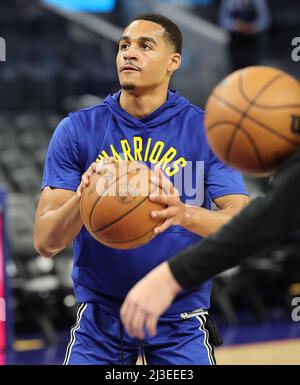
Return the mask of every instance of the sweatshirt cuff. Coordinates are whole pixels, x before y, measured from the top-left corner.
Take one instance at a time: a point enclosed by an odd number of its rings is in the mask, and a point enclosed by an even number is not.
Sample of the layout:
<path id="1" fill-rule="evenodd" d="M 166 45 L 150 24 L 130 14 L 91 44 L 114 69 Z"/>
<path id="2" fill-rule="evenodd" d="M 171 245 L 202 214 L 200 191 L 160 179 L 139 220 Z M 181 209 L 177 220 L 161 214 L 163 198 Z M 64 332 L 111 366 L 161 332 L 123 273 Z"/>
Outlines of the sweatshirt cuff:
<path id="1" fill-rule="evenodd" d="M 168 261 L 169 267 L 171 272 L 173 276 L 177 282 L 183 289 L 188 290 L 193 288 L 193 286 L 191 286 L 191 278 L 182 265 L 181 261 L 183 256 L 179 254 L 174 257 Z"/>

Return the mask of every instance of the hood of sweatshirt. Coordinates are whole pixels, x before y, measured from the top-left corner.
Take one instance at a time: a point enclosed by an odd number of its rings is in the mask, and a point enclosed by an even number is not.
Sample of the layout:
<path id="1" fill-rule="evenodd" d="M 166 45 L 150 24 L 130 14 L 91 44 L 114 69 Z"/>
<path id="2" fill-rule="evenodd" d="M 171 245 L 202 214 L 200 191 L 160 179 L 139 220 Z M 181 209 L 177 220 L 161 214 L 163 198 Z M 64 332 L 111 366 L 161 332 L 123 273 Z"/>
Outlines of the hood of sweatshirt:
<path id="1" fill-rule="evenodd" d="M 151 113 L 141 119 L 137 119 L 129 114 L 120 106 L 119 101 L 121 90 L 114 94 L 106 97 L 103 102 L 107 106 L 110 111 L 115 117 L 119 123 L 123 122 L 127 127 L 135 127 L 147 129 L 152 129 L 162 125 L 173 118 L 176 115 L 183 109 L 191 103 L 185 98 L 180 96 L 178 91 L 170 91 L 169 89 L 167 100 L 161 106 Z"/>

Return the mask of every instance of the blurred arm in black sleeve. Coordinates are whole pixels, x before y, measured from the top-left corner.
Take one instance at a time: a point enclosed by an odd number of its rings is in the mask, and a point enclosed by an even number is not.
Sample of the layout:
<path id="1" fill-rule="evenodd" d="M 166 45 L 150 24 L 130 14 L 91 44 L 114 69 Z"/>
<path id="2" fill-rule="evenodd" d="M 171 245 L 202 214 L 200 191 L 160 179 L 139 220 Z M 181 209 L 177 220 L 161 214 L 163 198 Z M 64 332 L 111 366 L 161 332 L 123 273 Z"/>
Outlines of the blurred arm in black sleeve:
<path id="1" fill-rule="evenodd" d="M 173 276 L 182 288 L 189 289 L 197 287 L 203 282 L 217 274 L 238 264 L 247 258 L 269 247 L 300 227 L 300 148 L 290 158 L 281 165 L 269 186 L 269 190 L 265 197 L 256 198 L 237 216 L 215 234 L 186 250 L 169 260 L 169 266 Z"/>

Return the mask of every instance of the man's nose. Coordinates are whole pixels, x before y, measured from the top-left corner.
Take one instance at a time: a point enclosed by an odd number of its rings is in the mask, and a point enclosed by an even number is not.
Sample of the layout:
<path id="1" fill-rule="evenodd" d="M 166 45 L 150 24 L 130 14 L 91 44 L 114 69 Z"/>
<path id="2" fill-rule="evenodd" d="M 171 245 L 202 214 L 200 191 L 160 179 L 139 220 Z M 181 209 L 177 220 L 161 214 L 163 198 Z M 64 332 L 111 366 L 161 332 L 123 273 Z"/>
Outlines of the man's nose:
<path id="1" fill-rule="evenodd" d="M 124 55 L 124 59 L 129 60 L 136 59 L 137 57 L 137 52 L 136 48 L 132 45 L 125 51 Z"/>

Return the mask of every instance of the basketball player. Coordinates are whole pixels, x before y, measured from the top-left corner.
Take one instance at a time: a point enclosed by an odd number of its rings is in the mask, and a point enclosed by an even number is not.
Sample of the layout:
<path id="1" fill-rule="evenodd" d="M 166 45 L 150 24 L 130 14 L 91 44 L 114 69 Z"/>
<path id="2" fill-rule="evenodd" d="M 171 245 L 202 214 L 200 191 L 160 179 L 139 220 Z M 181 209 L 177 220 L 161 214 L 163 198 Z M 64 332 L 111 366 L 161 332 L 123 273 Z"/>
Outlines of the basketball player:
<path id="1" fill-rule="evenodd" d="M 119 314 L 121 305 L 129 289 L 152 269 L 178 252 L 195 243 L 202 237 L 215 232 L 248 204 L 248 198 L 241 176 L 236 172 L 216 159 L 205 140 L 203 125 L 204 112 L 176 92 L 167 90 L 171 76 L 180 67 L 182 42 L 181 32 L 173 22 L 159 15 L 143 15 L 135 18 L 124 31 L 121 37 L 116 62 L 121 90 L 107 97 L 102 104 L 73 113 L 59 124 L 49 145 L 42 184 L 42 192 L 36 215 L 35 232 L 35 247 L 43 256 L 52 257 L 74 240 L 74 267 L 72 275 L 77 301 L 83 304 L 79 307 L 76 325 L 71 332 L 71 339 L 66 353 L 65 364 L 135 364 L 141 345 L 140 341 L 124 333 Z M 124 159 L 143 161 L 149 166 L 159 164 L 166 175 L 171 179 L 191 161 L 195 172 L 197 161 L 204 161 L 204 201 L 201 207 L 185 205 L 188 195 L 179 196 L 174 194 L 168 198 L 168 208 L 152 213 L 168 221 L 154 230 L 158 235 L 146 245 L 132 250 L 118 250 L 107 247 L 95 241 L 82 224 L 79 207 L 82 188 L 89 184 L 89 177 L 100 168 L 96 161 L 108 157 L 120 159 L 122 154 Z M 143 348 L 148 364 L 214 364 L 213 352 L 205 325 L 207 311 L 209 307 L 211 282 L 207 281 L 197 288 L 181 293 L 167 312 L 159 320 L 157 337 L 143 340 Z M 219 208 L 218 212 L 209 211 L 212 199 Z"/>
<path id="2" fill-rule="evenodd" d="M 300 194 L 300 147 L 294 154 L 279 167 L 270 185 L 266 196 L 254 199 L 244 210 L 216 233 L 189 249 L 180 253 L 173 258 L 157 267 L 139 282 L 129 293 L 121 309 L 122 320 L 130 336 L 143 338 L 145 327 L 153 337 L 156 333 L 156 326 L 158 318 L 169 306 L 174 299 L 183 289 L 190 290 L 197 287 L 213 276 L 240 263 L 247 258 L 279 242 L 292 232 L 300 228 L 300 213 L 298 201 Z"/>

